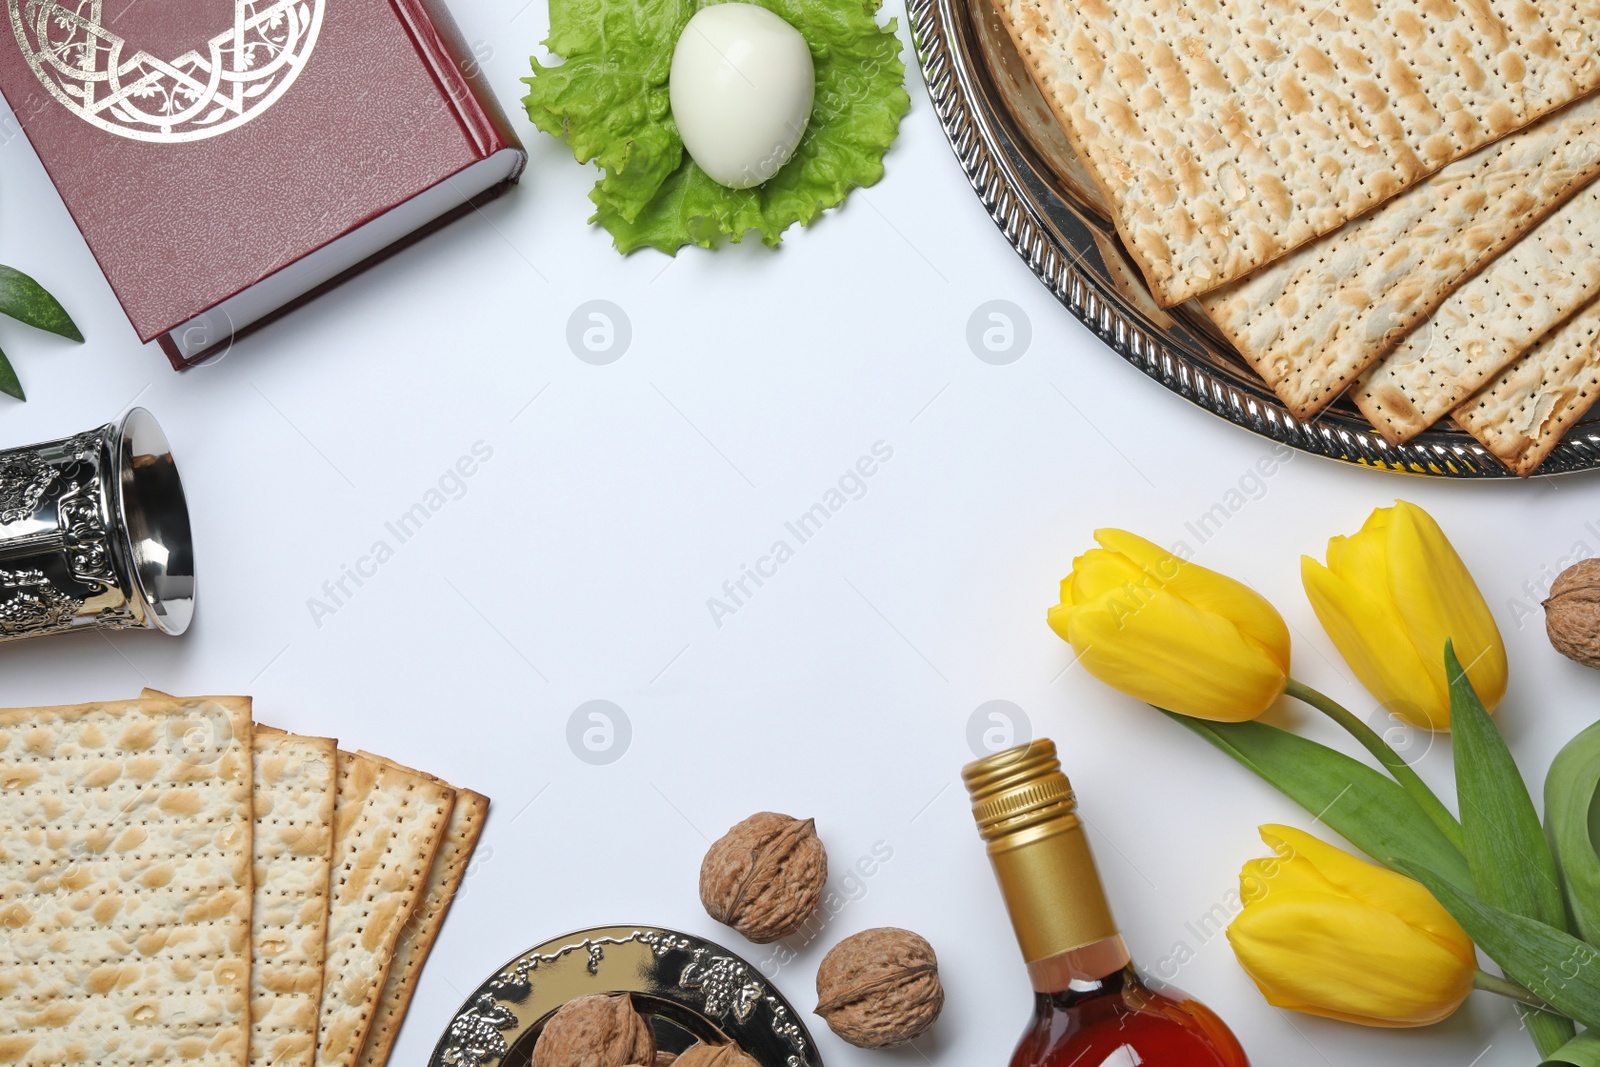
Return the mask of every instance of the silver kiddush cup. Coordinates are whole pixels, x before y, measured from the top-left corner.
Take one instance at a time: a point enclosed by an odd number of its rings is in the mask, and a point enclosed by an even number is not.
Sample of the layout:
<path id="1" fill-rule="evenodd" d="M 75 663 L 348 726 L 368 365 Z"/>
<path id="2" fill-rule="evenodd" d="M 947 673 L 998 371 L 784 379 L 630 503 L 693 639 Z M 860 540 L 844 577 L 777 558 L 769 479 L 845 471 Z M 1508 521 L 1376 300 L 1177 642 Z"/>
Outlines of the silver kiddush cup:
<path id="1" fill-rule="evenodd" d="M 59 440 L 0 452 L 0 641 L 87 629 L 155 629 L 174 636 L 186 631 L 194 611 L 195 583 L 190 521 L 180 478 L 165 435 L 149 411 L 134 407 L 117 423 Z"/>

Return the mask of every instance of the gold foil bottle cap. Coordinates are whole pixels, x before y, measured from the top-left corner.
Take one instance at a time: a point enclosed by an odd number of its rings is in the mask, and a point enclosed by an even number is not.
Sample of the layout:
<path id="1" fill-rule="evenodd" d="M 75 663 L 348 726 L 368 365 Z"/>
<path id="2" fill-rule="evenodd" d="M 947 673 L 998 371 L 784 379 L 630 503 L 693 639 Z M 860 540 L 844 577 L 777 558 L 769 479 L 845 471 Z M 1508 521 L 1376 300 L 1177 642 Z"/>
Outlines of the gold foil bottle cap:
<path id="1" fill-rule="evenodd" d="M 1026 961 L 1033 964 L 1118 934 L 1077 812 L 1074 792 L 1059 763 L 1055 743 L 1045 738 L 970 763 L 961 772 L 972 801 L 973 816 L 984 840 Z"/>
<path id="2" fill-rule="evenodd" d="M 1023 826 L 1058 817 L 1077 822 L 1075 794 L 1060 765 L 1055 744 L 1046 738 L 1004 751 L 969 764 L 961 772 L 971 798 L 973 814 L 983 840 L 989 841 Z"/>

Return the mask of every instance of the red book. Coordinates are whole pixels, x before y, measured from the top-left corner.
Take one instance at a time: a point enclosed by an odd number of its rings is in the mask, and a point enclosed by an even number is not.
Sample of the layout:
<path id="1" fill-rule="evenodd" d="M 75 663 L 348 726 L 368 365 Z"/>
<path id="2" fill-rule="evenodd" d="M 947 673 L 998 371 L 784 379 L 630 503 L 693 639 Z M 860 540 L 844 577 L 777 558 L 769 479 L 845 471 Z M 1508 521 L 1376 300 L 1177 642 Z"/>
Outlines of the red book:
<path id="1" fill-rule="evenodd" d="M 0 28 L 0 87 L 143 342 L 158 341 L 176 368 L 198 361 L 232 340 L 516 182 L 527 156 L 482 78 L 481 69 L 439 0 L 2 0 L 11 26 Z"/>

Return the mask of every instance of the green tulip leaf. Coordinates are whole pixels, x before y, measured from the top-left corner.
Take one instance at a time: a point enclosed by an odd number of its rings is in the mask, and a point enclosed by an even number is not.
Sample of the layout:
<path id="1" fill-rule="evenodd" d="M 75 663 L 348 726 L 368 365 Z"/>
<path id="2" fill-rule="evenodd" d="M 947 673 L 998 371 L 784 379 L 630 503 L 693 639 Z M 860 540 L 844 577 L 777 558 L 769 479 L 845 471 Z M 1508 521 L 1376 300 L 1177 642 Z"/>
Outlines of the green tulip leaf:
<path id="1" fill-rule="evenodd" d="M 1553 760 L 1545 781 L 1545 815 L 1549 840 L 1556 858 L 1574 931 L 1590 943 L 1600 947 L 1600 860 L 1591 826 L 1596 810 L 1596 795 L 1600 790 L 1600 722 L 1596 722 L 1575 736 Z"/>
<path id="2" fill-rule="evenodd" d="M 1480 948 L 1501 967 L 1507 977 L 1519 983 L 1557 1011 L 1591 1029 L 1600 1023 L 1600 951 L 1555 927 L 1480 900 L 1453 885 L 1449 879 L 1422 866 L 1401 861 L 1397 869 L 1423 883 Z"/>
<path id="3" fill-rule="evenodd" d="M 25 394 L 12 366 L 4 354 L 0 351 L 0 392 L 20 400 L 26 400 Z"/>
<path id="4" fill-rule="evenodd" d="M 1540 1067 L 1561 1067 L 1566 1064 L 1575 1067 L 1600 1067 L 1600 1034 L 1593 1031 L 1583 1031 L 1550 1055 L 1541 1063 Z"/>
<path id="5" fill-rule="evenodd" d="M 34 327 L 81 343 L 85 339 L 61 304 L 32 278 L 12 268 L 0 265 L 0 313 Z"/>
<path id="6" fill-rule="evenodd" d="M 1444 652 L 1446 676 L 1449 680 L 1452 731 L 1460 815 L 1466 854 L 1476 896 L 1484 902 L 1566 932 L 1567 915 L 1555 863 L 1529 792 L 1503 739 L 1477 695 L 1448 640 Z M 1572 1022 L 1544 1012 L 1531 1012 L 1526 1020 L 1541 1055 L 1549 1056 L 1575 1036 Z"/>
<path id="7" fill-rule="evenodd" d="M 1272 785 L 1374 859 L 1393 868 L 1401 859 L 1422 865 L 1464 888 L 1473 885 L 1466 860 L 1399 785 L 1373 768 L 1336 750 L 1261 722 L 1220 723 L 1167 713 L 1170 717 L 1196 733 Z"/>

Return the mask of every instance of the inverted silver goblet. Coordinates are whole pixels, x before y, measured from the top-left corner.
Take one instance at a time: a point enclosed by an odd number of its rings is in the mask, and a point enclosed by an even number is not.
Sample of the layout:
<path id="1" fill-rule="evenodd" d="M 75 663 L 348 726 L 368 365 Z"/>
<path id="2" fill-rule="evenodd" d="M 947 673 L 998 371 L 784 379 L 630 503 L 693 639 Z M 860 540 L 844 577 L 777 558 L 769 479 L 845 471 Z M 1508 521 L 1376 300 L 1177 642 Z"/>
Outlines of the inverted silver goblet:
<path id="1" fill-rule="evenodd" d="M 0 641 L 93 628 L 116 629 L 146 628 L 177 636 L 187 629 L 194 612 L 195 585 L 192 537 L 183 488 L 166 437 L 150 412 L 134 407 L 117 423 L 58 440 L 0 452 Z"/>

